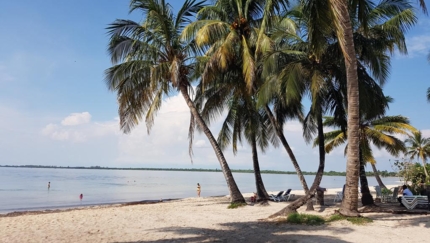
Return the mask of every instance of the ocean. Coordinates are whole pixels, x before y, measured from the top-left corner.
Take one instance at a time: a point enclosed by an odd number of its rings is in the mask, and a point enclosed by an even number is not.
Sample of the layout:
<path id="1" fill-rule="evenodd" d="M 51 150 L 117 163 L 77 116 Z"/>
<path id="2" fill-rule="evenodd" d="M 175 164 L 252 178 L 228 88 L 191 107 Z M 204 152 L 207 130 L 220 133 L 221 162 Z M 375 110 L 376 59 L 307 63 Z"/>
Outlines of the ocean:
<path id="1" fill-rule="evenodd" d="M 125 170 L 72 169 L 38 168 L 22 168 L 0 167 L 0 213 L 5 213 L 17 211 L 25 211 L 80 207 L 83 206 L 122 203 L 147 200 L 174 199 L 196 196 L 197 182 L 202 186 L 201 197 L 227 195 L 229 192 L 223 174 L 219 172 L 171 171 Z M 300 182 L 297 175 L 275 174 L 262 174 L 264 184 L 267 191 L 279 191 L 289 189 L 298 190 L 302 189 Z M 241 192 L 246 193 L 255 191 L 255 181 L 253 173 L 232 173 Z M 345 182 L 345 176 L 324 176 L 320 186 L 328 188 L 341 188 Z M 391 177 L 384 177 L 383 182 L 387 185 L 401 185 L 399 178 Z M 369 186 L 374 186 L 378 184 L 374 177 L 368 177 Z M 313 181 L 314 176 L 305 176 L 309 187 Z M 84 194 L 81 201 L 79 195 Z M 48 191 L 48 182 L 50 182 L 50 188 Z"/>

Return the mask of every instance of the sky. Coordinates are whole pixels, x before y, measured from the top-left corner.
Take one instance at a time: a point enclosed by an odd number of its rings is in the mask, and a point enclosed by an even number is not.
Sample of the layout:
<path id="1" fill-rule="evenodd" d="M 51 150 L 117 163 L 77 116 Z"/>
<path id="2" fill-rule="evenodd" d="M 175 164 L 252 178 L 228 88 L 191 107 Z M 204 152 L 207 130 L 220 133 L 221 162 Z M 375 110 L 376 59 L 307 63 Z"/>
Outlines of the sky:
<path id="1" fill-rule="evenodd" d="M 149 135 L 144 122 L 132 130 L 131 134 L 124 134 L 120 131 L 116 94 L 107 90 L 103 72 L 112 65 L 107 50 L 108 38 L 106 27 L 116 19 L 129 19 L 140 22 L 142 16 L 136 13 L 128 14 L 129 0 L 96 1 L 80 0 L 69 1 L 47 0 L 42 1 L 22 0 L 18 1 L 0 1 L 1 26 L 0 58 L 0 165 L 37 165 L 176 168 L 200 168 L 215 169 L 220 167 L 212 148 L 204 135 L 196 134 L 192 162 L 188 153 L 188 130 L 190 113 L 181 95 L 175 94 L 165 100 Z M 419 13 L 419 23 L 407 33 L 408 56 L 396 54 L 392 57 L 391 75 L 384 87 L 385 94 L 394 98 L 387 115 L 402 115 L 409 118 L 413 126 L 422 131 L 425 136 L 430 137 L 430 104 L 426 99 L 426 91 L 430 84 L 430 65 L 425 58 L 430 50 L 430 17 Z M 316 171 L 318 166 L 318 149 L 306 144 L 302 137 L 302 127 L 296 120 L 285 124 L 284 132 L 303 171 Z M 271 147 L 263 154 L 259 153 L 260 169 L 265 170 L 295 171 L 284 149 Z M 249 144 L 243 143 L 235 157 L 229 147 L 224 153 L 230 167 L 234 169 L 252 169 L 251 150 Z M 325 171 L 345 171 L 346 163 L 342 147 L 327 155 Z M 394 158 L 386 152 L 374 150 L 378 169 L 391 171 Z M 222 119 L 209 127 L 216 137 Z M 182 1 L 172 1 L 176 11 Z"/>

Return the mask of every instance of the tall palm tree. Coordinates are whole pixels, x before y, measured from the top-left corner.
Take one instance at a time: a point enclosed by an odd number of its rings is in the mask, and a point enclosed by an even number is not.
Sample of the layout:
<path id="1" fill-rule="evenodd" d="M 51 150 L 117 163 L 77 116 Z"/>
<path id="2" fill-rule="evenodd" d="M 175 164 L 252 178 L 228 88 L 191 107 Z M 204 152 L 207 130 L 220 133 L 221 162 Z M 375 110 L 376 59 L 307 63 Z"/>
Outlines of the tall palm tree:
<path id="1" fill-rule="evenodd" d="M 218 143 L 223 150 L 231 144 L 233 148 L 233 153 L 236 154 L 238 143 L 242 143 L 243 137 L 251 145 L 252 153 L 252 157 L 258 200 L 268 200 L 269 196 L 265 188 L 261 175 L 258 157 L 258 147 L 263 153 L 269 144 L 269 140 L 276 147 L 278 143 L 270 122 L 265 114 L 264 109 L 257 109 L 255 102 L 255 98 L 248 92 L 245 81 L 241 81 L 242 76 L 238 68 L 224 75 L 220 75 L 216 78 L 217 82 L 212 82 L 205 85 L 200 84 L 197 88 L 196 103 L 197 107 L 203 107 L 201 113 L 207 124 L 221 115 L 223 110 L 227 110 L 227 114 L 220 130 L 218 137 Z"/>
<path id="2" fill-rule="evenodd" d="M 380 116 L 378 117 L 363 119 L 360 122 L 360 151 L 359 156 L 360 162 L 360 166 L 364 167 L 365 163 L 368 162 L 372 164 L 376 163 L 371 145 L 375 146 L 379 149 L 384 149 L 394 156 L 398 156 L 400 152 L 405 152 L 406 150 L 404 142 L 394 136 L 397 135 L 406 135 L 409 131 L 413 132 L 417 130 L 409 124 L 409 120 L 405 117 L 401 116 Z M 341 146 L 347 142 L 346 132 L 341 130 L 341 129 L 325 133 L 326 142 L 325 147 L 328 154 L 335 148 Z M 373 204 L 373 199 L 368 190 L 364 190 L 363 179 L 362 182 L 362 201 L 363 205 L 368 205 Z M 324 126 L 340 127 L 339 125 L 333 117 L 327 117 L 324 122 Z M 365 177 L 364 169 L 362 173 Z M 347 149 L 345 153 L 347 156 Z"/>
<path id="3" fill-rule="evenodd" d="M 335 21 L 334 23 L 336 32 L 345 58 L 348 84 L 347 83 L 348 91 L 348 137 L 350 145 L 348 147 L 347 168 L 346 183 L 345 198 L 342 202 L 340 213 L 345 215 L 354 216 L 358 215 L 358 183 L 359 161 L 358 159 L 359 151 L 359 96 L 356 58 L 353 53 L 355 49 L 353 39 L 352 22 L 349 9 L 354 12 L 358 12 L 358 21 L 363 21 L 367 15 L 367 8 L 365 7 L 368 1 L 351 1 L 354 5 L 350 9 L 347 0 L 329 0 Z M 426 5 L 424 0 L 418 0 L 423 11 L 427 13 Z"/>
<path id="4" fill-rule="evenodd" d="M 203 82 L 209 82 L 221 73 L 224 73 L 233 68 L 239 68 L 242 72 L 243 78 L 250 93 L 255 92 L 261 84 L 261 81 L 257 67 L 265 51 L 271 48 L 274 44 L 266 35 L 266 31 L 270 28 L 276 17 L 275 15 L 281 11 L 286 9 L 288 1 L 282 0 L 272 0 L 266 1 L 256 0 L 240 1 L 218 0 L 214 6 L 204 8 L 200 11 L 198 16 L 199 20 L 187 27 L 184 38 L 195 37 L 197 44 L 208 47 L 206 55 L 210 57 L 203 75 Z M 266 113 L 271 121 L 273 126 L 283 145 L 290 157 L 305 191 L 307 194 L 309 190 L 303 175 L 292 151 L 283 134 L 283 123 L 279 122 L 272 113 L 268 106 L 264 106 Z"/>
<path id="5" fill-rule="evenodd" d="M 426 161 L 429 156 L 430 158 L 430 138 L 427 138 L 423 137 L 421 131 L 416 131 L 405 140 L 405 143 L 409 145 L 409 147 L 407 147 L 407 152 L 404 154 L 408 155 L 412 159 L 416 157 L 422 162 L 425 174 L 428 179 L 430 177 L 426 168 Z"/>
<path id="6" fill-rule="evenodd" d="M 131 0 L 130 7 L 130 12 L 141 11 L 144 17 L 141 23 L 128 20 L 117 20 L 108 27 L 110 37 L 109 50 L 113 66 L 106 70 L 106 82 L 109 89 L 116 92 L 118 97 L 121 130 L 127 133 L 145 116 L 146 124 L 149 132 L 154 121 L 154 117 L 162 105 L 163 97 L 170 95 L 174 91 L 179 91 L 184 98 L 192 114 L 200 128 L 208 138 L 218 159 L 229 189 L 232 202 L 244 202 L 244 199 L 237 186 L 230 169 L 220 148 L 211 132 L 203 120 L 190 97 L 192 77 L 196 69 L 194 64 L 197 47 L 194 42 L 185 42 L 181 40 L 180 36 L 185 26 L 191 23 L 190 17 L 206 5 L 195 0 L 186 0 L 180 10 L 175 14 L 170 5 L 163 0 Z"/>
<path id="7" fill-rule="evenodd" d="M 226 73 L 230 71 L 240 71 L 242 75 L 240 81 L 245 81 L 248 92 L 252 94 L 257 91 L 262 79 L 259 78 L 257 66 L 265 50 L 270 49 L 273 44 L 265 34 L 266 29 L 270 28 L 272 22 L 280 12 L 286 9 L 288 4 L 288 0 L 270 0 L 266 1 L 256 0 L 239 1 L 221 0 L 217 0 L 214 6 L 209 6 L 204 8 L 199 12 L 197 21 L 187 27 L 182 35 L 184 39 L 194 38 L 197 44 L 206 51 L 207 62 L 202 75 L 203 84 L 211 82 L 218 76 Z M 282 126 L 277 124 L 271 111 L 266 106 L 265 110 L 275 130 L 278 135 L 283 133 Z M 307 185 L 299 166 L 294 158 L 292 161 L 306 192 L 307 190 Z M 287 151 L 291 155 L 292 151 L 286 142 L 285 138 L 280 137 L 282 144 L 287 147 Z"/>
<path id="8" fill-rule="evenodd" d="M 324 1 L 313 1 L 295 8 L 291 13 L 296 22 L 300 23 L 300 32 L 314 34 L 307 36 L 307 40 L 301 40 L 301 36 L 288 33 L 289 38 L 278 33 L 273 36 L 281 37 L 283 41 L 274 41 L 281 43 L 287 43 L 286 49 L 282 47 L 279 51 L 269 54 L 270 59 L 276 59 L 275 64 L 271 63 L 268 68 L 278 65 L 282 67 L 282 71 L 274 70 L 266 71 L 270 73 L 281 73 L 276 79 L 276 83 L 285 83 L 281 86 L 300 86 L 300 83 L 306 83 L 307 91 L 312 100 L 311 111 L 305 120 L 305 126 L 311 133 L 305 134 L 305 138 L 309 139 L 312 133 L 317 131 L 316 120 L 325 112 L 329 112 L 336 116 L 338 121 L 342 121 L 341 128 L 346 131 L 346 109 L 347 105 L 345 100 L 346 94 L 346 84 L 343 58 L 336 39 L 332 37 L 331 28 L 326 22 L 316 24 L 320 19 L 315 20 L 311 16 L 321 16 L 325 9 L 325 15 L 329 15 L 328 6 Z M 387 76 L 389 64 L 386 49 L 397 45 L 402 52 L 404 44 L 404 36 L 397 34 L 398 27 L 389 23 L 392 18 L 398 18 L 398 12 L 388 11 L 384 8 L 390 8 L 389 4 L 375 7 L 368 17 L 371 23 L 379 23 L 370 27 L 369 34 L 362 33 L 362 26 L 354 26 L 354 40 L 356 44 L 356 52 L 359 59 L 359 67 L 358 72 L 360 80 L 360 92 L 364 92 L 360 99 L 361 107 L 372 107 L 365 111 L 367 116 L 375 116 L 385 112 L 385 98 L 381 90 L 372 77 L 376 77 L 380 83 L 384 82 Z M 324 140 L 322 134 L 320 144 L 320 164 L 324 159 Z M 409 12 L 405 12 L 401 18 L 405 22 L 413 22 L 414 16 L 409 16 Z M 374 20 L 379 17 L 373 12 L 384 12 L 386 23 Z M 268 87 L 279 87 L 269 83 Z M 301 51 L 305 54 L 297 54 Z M 276 90 L 283 90 L 281 87 Z M 318 50 L 314 46 L 319 46 Z M 309 43 L 317 43 L 315 45 Z"/>

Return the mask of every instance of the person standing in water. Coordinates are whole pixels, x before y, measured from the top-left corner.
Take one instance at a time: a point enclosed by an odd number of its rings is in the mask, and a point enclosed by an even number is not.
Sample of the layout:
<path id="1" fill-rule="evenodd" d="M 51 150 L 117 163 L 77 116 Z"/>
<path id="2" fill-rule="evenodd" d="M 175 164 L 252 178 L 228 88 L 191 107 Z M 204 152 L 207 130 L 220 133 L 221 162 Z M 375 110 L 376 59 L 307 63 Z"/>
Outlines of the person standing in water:
<path id="1" fill-rule="evenodd" d="M 200 197 L 201 189 L 201 187 L 199 183 L 197 183 L 197 193 L 198 197 Z"/>
<path id="2" fill-rule="evenodd" d="M 48 182 L 48 186 L 47 187 L 49 191 L 50 188 L 50 182 Z"/>
<path id="3" fill-rule="evenodd" d="M 81 202 L 83 198 L 83 194 L 80 194 L 79 199 L 80 197 Z"/>

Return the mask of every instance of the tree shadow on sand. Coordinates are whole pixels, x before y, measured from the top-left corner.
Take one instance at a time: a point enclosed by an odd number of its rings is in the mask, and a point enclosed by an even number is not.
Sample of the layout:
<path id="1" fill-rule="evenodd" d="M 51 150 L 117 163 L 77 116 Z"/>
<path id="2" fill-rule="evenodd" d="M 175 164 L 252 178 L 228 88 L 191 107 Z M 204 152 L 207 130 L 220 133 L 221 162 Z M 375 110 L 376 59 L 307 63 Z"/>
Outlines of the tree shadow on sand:
<path id="1" fill-rule="evenodd" d="M 314 226 L 293 225 L 289 224 L 266 222 L 245 222 L 243 223 L 228 223 L 221 225 L 227 229 L 217 230 L 204 228 L 188 227 L 173 227 L 157 229 L 155 233 L 160 233 L 160 238 L 162 238 L 162 233 L 165 232 L 174 233 L 174 238 L 155 240 L 145 240 L 130 242 L 116 242 L 119 243 L 157 242 L 258 242 L 325 242 L 342 243 L 347 242 L 336 237 L 336 235 L 343 234 L 353 231 L 354 230 L 348 227 L 338 228 L 340 227 L 335 228 L 328 225 Z M 322 235 L 310 235 L 306 232 L 314 232 L 319 230 L 330 231 L 332 236 Z"/>
<path id="2" fill-rule="evenodd" d="M 395 214 L 374 214 L 370 216 L 366 215 L 362 215 L 371 218 L 374 220 L 378 220 L 382 221 L 389 222 L 389 221 L 398 223 L 402 228 L 410 226 L 418 226 L 428 228 L 430 228 L 430 217 L 427 215 L 415 215 Z"/>

